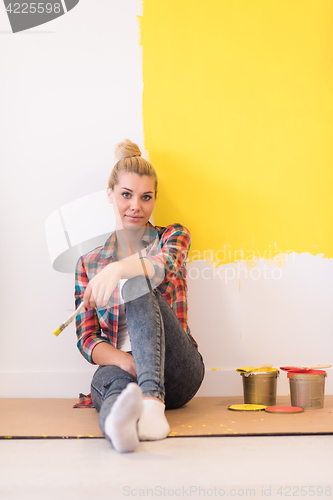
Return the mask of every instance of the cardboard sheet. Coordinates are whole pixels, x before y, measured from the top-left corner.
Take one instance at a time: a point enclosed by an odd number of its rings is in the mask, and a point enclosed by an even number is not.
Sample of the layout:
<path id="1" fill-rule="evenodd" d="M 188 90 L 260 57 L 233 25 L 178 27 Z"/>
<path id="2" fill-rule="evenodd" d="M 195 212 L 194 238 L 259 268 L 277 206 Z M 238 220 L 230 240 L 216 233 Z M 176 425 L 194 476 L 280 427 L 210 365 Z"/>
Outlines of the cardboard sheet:
<path id="1" fill-rule="evenodd" d="M 264 411 L 248 412 L 237 412 L 228 410 L 229 405 L 243 403 L 243 397 L 196 397 L 185 407 L 175 410 L 168 410 L 166 414 L 171 428 L 170 437 L 203 436 L 287 435 L 328 434 L 333 434 L 333 396 L 325 396 L 325 403 L 324 408 L 315 410 L 307 410 L 299 414 L 272 414 Z M 99 438 L 103 437 L 98 424 L 98 414 L 96 410 L 91 408 L 72 408 L 78 400 L 72 399 L 0 399 L 0 438 Z M 289 396 L 277 397 L 277 405 L 291 405 Z"/>

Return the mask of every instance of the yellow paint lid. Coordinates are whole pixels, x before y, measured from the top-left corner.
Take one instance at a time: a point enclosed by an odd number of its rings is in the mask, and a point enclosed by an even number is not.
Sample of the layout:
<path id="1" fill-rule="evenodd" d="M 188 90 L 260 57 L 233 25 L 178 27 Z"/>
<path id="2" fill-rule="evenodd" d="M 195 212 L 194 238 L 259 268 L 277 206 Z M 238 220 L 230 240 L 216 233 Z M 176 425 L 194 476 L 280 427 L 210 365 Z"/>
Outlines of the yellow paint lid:
<path id="1" fill-rule="evenodd" d="M 260 368 L 254 367 L 242 367 L 235 370 L 241 373 L 260 372 L 274 372 L 278 371 L 278 369 L 273 367 L 264 367 Z"/>
<path id="2" fill-rule="evenodd" d="M 230 410 L 235 411 L 260 411 L 264 410 L 268 407 L 264 405 L 248 404 L 239 404 L 235 405 L 231 405 L 227 408 Z"/>

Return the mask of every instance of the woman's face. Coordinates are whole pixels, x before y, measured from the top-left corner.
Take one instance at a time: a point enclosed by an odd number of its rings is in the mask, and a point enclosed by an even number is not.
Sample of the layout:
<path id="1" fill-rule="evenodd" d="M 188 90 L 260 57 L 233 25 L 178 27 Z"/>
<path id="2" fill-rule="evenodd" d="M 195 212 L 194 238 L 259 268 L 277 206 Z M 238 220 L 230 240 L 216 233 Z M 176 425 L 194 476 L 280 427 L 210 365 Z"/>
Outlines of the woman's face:
<path id="1" fill-rule="evenodd" d="M 125 173 L 121 174 L 118 181 L 113 190 L 108 187 L 108 197 L 110 204 L 113 202 L 117 228 L 143 226 L 148 222 L 155 204 L 155 183 L 153 178 L 145 175 L 141 176 L 135 173 Z"/>

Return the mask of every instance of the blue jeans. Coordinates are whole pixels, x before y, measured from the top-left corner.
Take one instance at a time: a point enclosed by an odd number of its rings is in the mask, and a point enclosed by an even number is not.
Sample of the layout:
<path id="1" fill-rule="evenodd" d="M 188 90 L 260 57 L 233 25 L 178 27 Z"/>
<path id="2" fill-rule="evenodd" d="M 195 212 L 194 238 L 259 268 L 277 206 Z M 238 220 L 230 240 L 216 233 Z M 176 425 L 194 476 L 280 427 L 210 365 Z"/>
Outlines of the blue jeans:
<path id="1" fill-rule="evenodd" d="M 116 366 L 100 366 L 94 374 L 91 385 L 91 394 L 93 403 L 99 413 L 99 422 L 100 428 L 104 433 L 104 424 L 113 404 L 120 393 L 124 390 L 128 383 L 135 382 L 141 387 L 144 397 L 155 397 L 163 401 L 168 409 L 178 408 L 189 402 L 197 392 L 202 382 L 205 370 L 202 357 L 188 337 L 174 312 L 158 289 L 148 290 L 146 277 L 138 276 L 127 281 L 124 286 L 122 292 L 125 303 L 126 318 L 137 375 L 137 380 L 129 373 Z"/>

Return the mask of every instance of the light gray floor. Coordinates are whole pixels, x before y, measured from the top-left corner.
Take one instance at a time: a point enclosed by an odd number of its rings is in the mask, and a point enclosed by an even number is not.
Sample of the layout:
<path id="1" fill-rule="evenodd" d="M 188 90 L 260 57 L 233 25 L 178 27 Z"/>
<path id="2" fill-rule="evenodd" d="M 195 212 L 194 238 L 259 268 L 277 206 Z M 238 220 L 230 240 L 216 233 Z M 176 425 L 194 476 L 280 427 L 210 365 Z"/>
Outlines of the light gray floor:
<path id="1" fill-rule="evenodd" d="M 333 499 L 333 436 L 283 436 L 277 437 L 170 438 L 157 442 L 141 443 L 136 452 L 129 454 L 117 454 L 104 439 L 52 440 L 0 440 L 0 500 L 94 500 L 136 498 L 289 498 L 312 498 Z"/>

